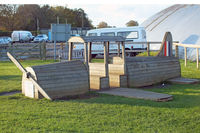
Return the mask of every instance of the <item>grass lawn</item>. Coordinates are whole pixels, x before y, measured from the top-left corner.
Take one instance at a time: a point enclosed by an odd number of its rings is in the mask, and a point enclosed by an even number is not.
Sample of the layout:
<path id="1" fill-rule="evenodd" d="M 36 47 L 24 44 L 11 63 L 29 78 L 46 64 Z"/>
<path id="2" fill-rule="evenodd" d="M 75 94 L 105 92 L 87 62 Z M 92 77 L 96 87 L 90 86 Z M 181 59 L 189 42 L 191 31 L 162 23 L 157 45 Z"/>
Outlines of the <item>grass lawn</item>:
<path id="1" fill-rule="evenodd" d="M 161 89 L 156 88 L 147 90 L 174 95 L 173 101 L 167 102 L 157 102 L 120 97 L 117 96 L 103 95 L 89 99 L 79 99 L 64 101 L 61 100 L 51 101 L 43 99 L 38 100 L 26 98 L 21 94 L 17 94 L 10 96 L 0 96 L 0 132 L 20 132 L 65 132 L 120 132 L 124 133 L 128 132 L 145 133 L 170 133 L 168 132 L 177 133 L 196 133 L 200 132 L 200 85 L 170 85 Z M 21 90 L 21 73 L 11 62 L 0 62 L 0 92 L 17 90 Z M 189 61 L 187 69 L 183 65 L 182 59 L 181 62 L 182 76 L 190 78 L 200 78 L 200 70 L 196 70 L 196 63 L 190 62 Z M 23 61 L 21 65 L 26 66 L 50 63 L 54 61 L 38 61 Z"/>

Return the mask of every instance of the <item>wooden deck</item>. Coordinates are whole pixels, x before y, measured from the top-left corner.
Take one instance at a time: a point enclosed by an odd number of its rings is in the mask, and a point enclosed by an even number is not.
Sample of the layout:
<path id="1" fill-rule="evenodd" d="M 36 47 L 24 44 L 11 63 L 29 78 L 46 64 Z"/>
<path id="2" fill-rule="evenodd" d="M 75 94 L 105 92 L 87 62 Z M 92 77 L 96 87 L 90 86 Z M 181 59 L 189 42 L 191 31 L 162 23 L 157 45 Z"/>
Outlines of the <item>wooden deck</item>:
<path id="1" fill-rule="evenodd" d="M 171 95 L 159 93 L 149 91 L 145 91 L 140 89 L 124 88 L 115 88 L 111 89 L 97 92 L 103 94 L 115 95 L 113 96 L 119 96 L 131 98 L 141 99 L 148 100 L 156 101 L 160 102 L 164 102 L 169 101 L 173 99 L 173 96 Z"/>
<path id="2" fill-rule="evenodd" d="M 195 84 L 200 82 L 198 79 L 191 79 L 179 77 L 180 78 L 175 78 L 167 80 L 167 82 L 174 84 Z"/>

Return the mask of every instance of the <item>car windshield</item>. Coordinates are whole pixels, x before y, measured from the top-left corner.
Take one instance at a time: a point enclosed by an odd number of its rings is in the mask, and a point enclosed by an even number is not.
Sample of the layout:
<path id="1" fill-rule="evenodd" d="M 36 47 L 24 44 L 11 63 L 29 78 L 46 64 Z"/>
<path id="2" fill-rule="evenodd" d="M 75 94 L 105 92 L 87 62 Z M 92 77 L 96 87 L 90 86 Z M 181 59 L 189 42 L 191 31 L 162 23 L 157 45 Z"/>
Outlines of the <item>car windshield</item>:
<path id="1" fill-rule="evenodd" d="M 43 35 L 39 35 L 36 37 L 40 38 L 44 36 Z"/>

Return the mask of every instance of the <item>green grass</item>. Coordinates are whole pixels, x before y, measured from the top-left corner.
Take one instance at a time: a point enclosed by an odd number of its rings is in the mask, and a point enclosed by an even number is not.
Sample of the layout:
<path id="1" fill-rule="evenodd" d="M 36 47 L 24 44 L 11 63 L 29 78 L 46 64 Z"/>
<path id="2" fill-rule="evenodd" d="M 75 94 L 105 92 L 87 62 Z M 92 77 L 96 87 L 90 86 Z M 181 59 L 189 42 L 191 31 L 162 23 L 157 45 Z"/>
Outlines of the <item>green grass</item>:
<path id="1" fill-rule="evenodd" d="M 117 96 L 103 95 L 89 99 L 84 99 L 66 100 L 68 101 L 61 100 L 51 101 L 43 99 L 38 100 L 26 98 L 21 94 L 17 94 L 10 96 L 0 96 L 0 133 L 11 132 L 18 133 L 25 132 L 85 132 L 116 132 L 127 133 L 125 132 L 148 133 L 196 133 L 200 132 L 200 84 L 196 85 L 171 85 L 161 88 L 147 89 L 150 91 L 160 92 L 173 95 L 173 101 L 167 102 L 157 102 L 120 97 Z M 11 62 L 0 62 L 0 89 L 2 93 L 4 91 L 21 90 L 21 73 Z M 181 60 L 182 77 L 200 78 L 200 70 L 196 70 L 196 63 L 190 62 L 188 64 L 188 68 L 183 67 L 183 61 Z M 23 66 L 29 66 L 50 63 L 54 61 L 22 61 Z M 94 92 L 90 93 L 94 95 Z"/>
<path id="2" fill-rule="evenodd" d="M 144 52 L 140 53 L 137 55 L 135 56 L 147 56 L 147 52 Z M 152 52 L 151 50 L 150 55 L 151 56 L 155 56 L 159 53 L 157 52 Z"/>

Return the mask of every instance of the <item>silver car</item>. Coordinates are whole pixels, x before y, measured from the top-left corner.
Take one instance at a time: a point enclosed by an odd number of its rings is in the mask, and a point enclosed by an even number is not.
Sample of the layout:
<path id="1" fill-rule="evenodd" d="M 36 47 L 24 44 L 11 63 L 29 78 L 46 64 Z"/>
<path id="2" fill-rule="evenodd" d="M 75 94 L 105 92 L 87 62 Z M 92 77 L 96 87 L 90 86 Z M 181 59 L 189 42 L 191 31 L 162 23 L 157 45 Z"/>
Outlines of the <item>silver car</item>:
<path id="1" fill-rule="evenodd" d="M 36 36 L 33 41 L 36 42 L 45 42 L 43 41 L 47 42 L 48 40 L 48 36 L 45 34 L 40 34 Z"/>

